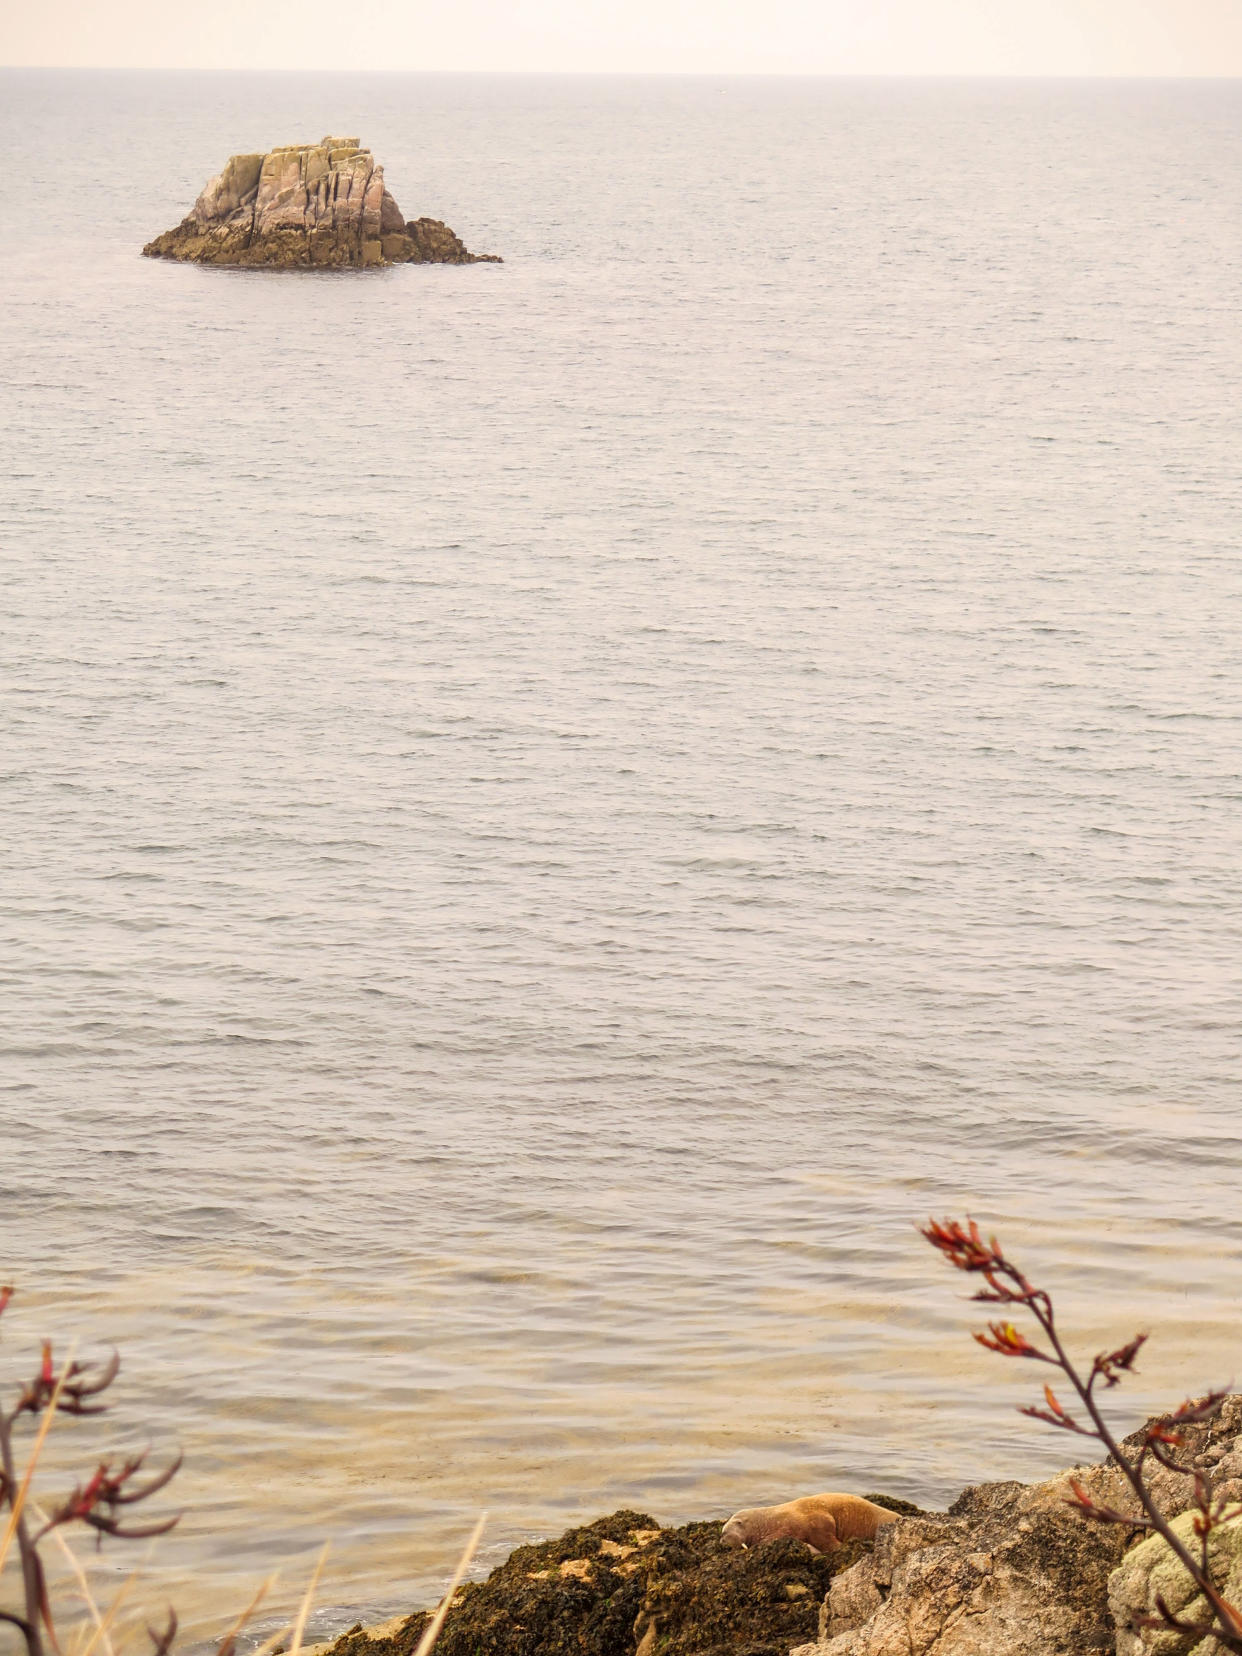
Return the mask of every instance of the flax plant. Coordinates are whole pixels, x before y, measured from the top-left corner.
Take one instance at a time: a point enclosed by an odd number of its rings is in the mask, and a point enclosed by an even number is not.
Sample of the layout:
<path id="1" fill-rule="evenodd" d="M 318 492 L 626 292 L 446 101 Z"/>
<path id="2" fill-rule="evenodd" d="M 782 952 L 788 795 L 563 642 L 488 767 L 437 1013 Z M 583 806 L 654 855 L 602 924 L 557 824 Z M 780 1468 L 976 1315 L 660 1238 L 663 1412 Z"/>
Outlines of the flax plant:
<path id="1" fill-rule="evenodd" d="M 112 1636 L 122 1607 L 137 1578 L 129 1576 L 105 1610 L 96 1605 L 85 1574 L 63 1531 L 78 1524 L 102 1538 L 145 1539 L 165 1534 L 177 1524 L 180 1515 L 142 1523 L 133 1522 L 128 1510 L 166 1489 L 181 1465 L 180 1454 L 161 1470 L 142 1478 L 147 1452 L 114 1463 L 104 1460 L 58 1505 L 45 1512 L 31 1497 L 32 1481 L 48 1435 L 58 1415 L 93 1416 L 107 1411 L 103 1398 L 120 1372 L 119 1354 L 99 1366 L 79 1363 L 71 1351 L 57 1373 L 50 1344 L 44 1344 L 37 1374 L 21 1388 L 11 1408 L 0 1404 L 0 1595 L 9 1577 L 16 1577 L 17 1604 L 11 1609 L 0 1604 L 0 1622 L 17 1628 L 31 1656 L 117 1656 Z M 67 1653 L 59 1641 L 40 1547 L 50 1540 L 59 1547 L 75 1579 L 91 1621 Z M 261 1644 L 252 1656 L 271 1656 L 292 1633 L 288 1656 L 301 1656 L 307 1624 L 328 1550 L 323 1548 L 295 1617 Z M 442 1601 L 415 1654 L 429 1656 L 456 1591 L 474 1555 L 487 1517 L 482 1515 L 467 1543 Z M 217 1645 L 214 1656 L 237 1656 L 238 1641 L 273 1583 L 274 1576 L 263 1584 Z M 162 1628 L 147 1628 L 152 1656 L 171 1656 L 178 1629 L 177 1613 L 171 1609 Z M 22 1472 L 18 1472 L 14 1435 L 26 1421 L 38 1421 Z M 0 1287 L 0 1317 L 12 1299 L 13 1289 Z M 5 1575 L 11 1553 L 15 1568 Z"/>
<path id="2" fill-rule="evenodd" d="M 128 1510 L 163 1490 L 178 1470 L 180 1457 L 155 1474 L 140 1478 L 147 1459 L 145 1452 L 119 1462 L 102 1461 L 63 1501 L 45 1513 L 30 1498 L 33 1477 L 49 1433 L 58 1415 L 88 1416 L 105 1412 L 103 1398 L 120 1370 L 118 1354 L 99 1366 L 80 1363 L 71 1353 L 57 1373 L 51 1346 L 45 1342 L 38 1371 L 20 1390 L 11 1408 L 0 1407 L 0 1513 L 7 1514 L 0 1542 L 0 1582 L 11 1551 L 16 1548 L 16 1572 L 20 1578 L 19 1609 L 0 1608 L 0 1620 L 19 1629 L 29 1656 L 45 1656 L 45 1642 L 59 1651 L 40 1544 L 71 1525 L 81 1523 L 98 1535 L 142 1540 L 166 1533 L 178 1522 L 177 1516 L 146 1523 L 132 1521 Z M 27 1418 L 39 1422 L 22 1474 L 18 1474 L 14 1435 Z M 90 1648 L 102 1640 L 107 1650 L 107 1619 L 100 1616 L 87 1596 L 96 1624 Z M 160 1634 L 155 1640 L 159 1656 L 166 1656 L 176 1623 L 173 1617 L 166 1642 Z M 12 1288 L 0 1289 L 0 1315 L 12 1299 Z"/>
<path id="3" fill-rule="evenodd" d="M 1025 1406 L 1020 1412 L 1063 1431 L 1098 1440 L 1130 1486 L 1139 1512 L 1125 1512 L 1096 1500 L 1078 1480 L 1071 1480 L 1072 1499 L 1066 1503 L 1090 1520 L 1158 1534 L 1186 1570 L 1211 1610 L 1211 1620 L 1195 1622 L 1173 1612 L 1161 1595 L 1155 1598 L 1155 1615 L 1137 1618 L 1135 1628 L 1214 1637 L 1223 1650 L 1242 1656 L 1242 1610 L 1225 1599 L 1209 1572 L 1209 1544 L 1213 1532 L 1242 1514 L 1215 1495 L 1210 1475 L 1179 1463 L 1175 1453 L 1185 1440 L 1185 1428 L 1209 1422 L 1219 1414 L 1227 1392 L 1219 1390 L 1154 1420 L 1143 1429 L 1137 1454 L 1125 1453 L 1103 1417 L 1097 1392 L 1117 1386 L 1124 1374 L 1135 1371 L 1135 1361 L 1148 1336 L 1142 1332 L 1116 1350 L 1096 1355 L 1085 1373 L 1068 1354 L 1057 1326 L 1049 1292 L 1035 1286 L 1004 1254 L 995 1237 L 985 1241 L 976 1222 L 947 1220 L 921 1227 L 921 1234 L 954 1268 L 981 1277 L 984 1286 L 971 1297 L 977 1302 L 1029 1312 L 1042 1334 L 1044 1344 L 1033 1343 L 1004 1316 L 973 1335 L 978 1344 L 1001 1355 L 1040 1362 L 1060 1370 L 1076 1396 L 1075 1413 L 1064 1407 L 1049 1384 L 1044 1386 L 1044 1406 Z M 1183 1542 L 1162 1513 L 1147 1478 L 1151 1462 L 1191 1480 L 1197 1554 Z"/>

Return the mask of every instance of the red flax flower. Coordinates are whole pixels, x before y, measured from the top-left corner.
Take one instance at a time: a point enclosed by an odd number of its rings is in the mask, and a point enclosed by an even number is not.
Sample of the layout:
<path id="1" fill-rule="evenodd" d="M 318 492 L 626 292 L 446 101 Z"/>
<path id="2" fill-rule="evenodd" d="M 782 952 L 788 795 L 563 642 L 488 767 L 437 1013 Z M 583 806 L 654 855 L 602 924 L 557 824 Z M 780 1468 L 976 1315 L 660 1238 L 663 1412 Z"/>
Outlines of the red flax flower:
<path id="1" fill-rule="evenodd" d="M 1026 1357 L 1042 1361 L 1054 1361 L 1031 1343 L 1010 1323 L 990 1322 L 987 1333 L 974 1332 L 973 1338 L 984 1347 L 1003 1355 Z"/>
<path id="2" fill-rule="evenodd" d="M 1098 1522 L 1122 1525 L 1132 1528 L 1152 1529 L 1156 1526 L 1146 1517 L 1128 1515 L 1106 1504 L 1096 1501 L 1077 1479 L 1068 1480 L 1074 1497 L 1065 1503 L 1081 1512 L 1083 1516 Z"/>
<path id="3" fill-rule="evenodd" d="M 1136 1357 L 1149 1336 L 1144 1331 L 1138 1334 L 1124 1346 L 1110 1353 L 1097 1355 L 1093 1362 L 1093 1373 L 1103 1378 L 1107 1386 L 1112 1387 L 1120 1383 L 1122 1372 L 1134 1372 Z"/>
<path id="4" fill-rule="evenodd" d="M 985 1242 L 976 1222 L 969 1219 L 964 1226 L 959 1220 L 931 1221 L 920 1232 L 956 1269 L 982 1275 L 987 1286 L 973 1297 L 979 1302 L 1032 1305 L 1041 1295 L 1003 1253 L 995 1236 Z"/>
<path id="5" fill-rule="evenodd" d="M 992 1270 L 1002 1257 L 995 1239 L 985 1244 L 976 1222 L 971 1219 L 966 1227 L 956 1220 L 931 1221 L 920 1232 L 956 1268 L 970 1273 Z"/>
<path id="6" fill-rule="evenodd" d="M 120 1356 L 115 1351 L 109 1361 L 100 1367 L 94 1367 L 75 1361 L 70 1364 L 61 1384 L 57 1406 L 60 1413 L 78 1416 L 103 1413 L 107 1405 L 93 1401 L 112 1384 L 120 1370 Z M 18 1401 L 14 1418 L 26 1412 L 39 1414 L 56 1393 L 57 1382 L 51 1344 L 44 1341 L 39 1372 L 24 1388 Z"/>
<path id="7" fill-rule="evenodd" d="M 1048 1408 L 1044 1409 L 1034 1406 L 1027 1406 L 1020 1409 L 1020 1413 L 1062 1429 L 1090 1436 L 1096 1435 L 1068 1414 L 1057 1399 L 1050 1386 L 1046 1385 L 1043 1390 Z M 1049 1357 L 1047 1361 L 1056 1361 Z"/>
<path id="8" fill-rule="evenodd" d="M 180 1468 L 182 1456 L 178 1456 L 165 1470 L 140 1485 L 130 1482 L 146 1460 L 146 1452 L 128 1460 L 114 1473 L 110 1462 L 102 1462 L 86 1484 L 79 1486 L 51 1516 L 41 1534 L 59 1526 L 78 1520 L 95 1529 L 100 1535 L 107 1534 L 128 1539 L 142 1539 L 166 1533 L 176 1525 L 180 1515 L 151 1524 L 122 1524 L 118 1510 L 146 1499 L 166 1486 Z"/>

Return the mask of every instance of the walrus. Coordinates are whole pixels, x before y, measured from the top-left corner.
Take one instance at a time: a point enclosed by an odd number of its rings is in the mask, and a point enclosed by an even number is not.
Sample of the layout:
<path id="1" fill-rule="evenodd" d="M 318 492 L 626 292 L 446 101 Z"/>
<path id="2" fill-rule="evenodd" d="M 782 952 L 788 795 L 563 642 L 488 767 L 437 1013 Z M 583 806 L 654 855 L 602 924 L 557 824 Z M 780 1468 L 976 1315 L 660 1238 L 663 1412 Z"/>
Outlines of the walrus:
<path id="1" fill-rule="evenodd" d="M 722 1541 L 726 1546 L 737 1548 L 756 1546 L 775 1538 L 791 1538 L 803 1541 L 820 1553 L 828 1553 L 850 1539 L 874 1539 L 879 1526 L 895 1521 L 899 1515 L 860 1496 L 846 1493 L 825 1493 L 800 1498 L 778 1505 L 739 1510 L 728 1519 L 723 1528 Z"/>

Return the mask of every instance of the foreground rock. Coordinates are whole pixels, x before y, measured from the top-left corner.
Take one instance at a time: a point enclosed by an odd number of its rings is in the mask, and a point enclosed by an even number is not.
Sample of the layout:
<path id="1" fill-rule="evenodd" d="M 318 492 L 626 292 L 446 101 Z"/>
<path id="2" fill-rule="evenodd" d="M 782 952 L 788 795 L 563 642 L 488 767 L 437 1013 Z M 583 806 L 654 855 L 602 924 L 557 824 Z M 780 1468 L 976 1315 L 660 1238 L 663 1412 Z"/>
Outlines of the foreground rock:
<path id="1" fill-rule="evenodd" d="M 826 1557 L 796 1539 L 778 1539 L 742 1553 L 723 1546 L 719 1520 L 662 1530 L 646 1513 L 621 1511 L 548 1542 L 519 1548 L 482 1583 L 465 1584 L 459 1591 L 435 1649 L 437 1656 L 654 1656 L 786 1656 L 791 1646 L 815 1637 L 821 1603 L 834 1575 L 867 1553 L 869 1542 L 851 1542 Z M 411 1656 L 430 1617 L 421 1611 L 402 1622 L 348 1632 L 331 1647 L 332 1656 Z"/>
<path id="2" fill-rule="evenodd" d="M 471 254 L 457 236 L 438 220 L 423 218 L 407 222 L 384 183 L 383 169 L 356 138 L 325 138 L 317 145 L 279 147 L 267 153 L 232 156 L 221 174 L 209 182 L 182 223 L 143 247 L 146 256 L 225 266 L 272 268 L 359 268 L 398 263 L 450 263 L 501 262 L 496 256 Z"/>
<path id="3" fill-rule="evenodd" d="M 908 1518 L 881 1529 L 873 1552 L 833 1579 L 822 1610 L 819 1640 L 796 1651 L 794 1656 L 1085 1656 L 1106 1652 L 1126 1656 L 1224 1656 L 1213 1641 L 1128 1630 L 1134 1615 L 1153 1612 L 1158 1591 L 1175 1607 L 1193 1604 L 1190 1580 L 1158 1536 L 1134 1544 L 1143 1532 L 1089 1522 L 1064 1503 L 1070 1493 L 1067 1475 L 1039 1485 L 989 1484 L 966 1490 L 944 1516 Z M 1183 1464 L 1210 1471 L 1220 1495 L 1242 1500 L 1242 1395 L 1229 1398 L 1216 1422 L 1187 1430 Z M 1093 1496 L 1125 1513 L 1138 1513 L 1138 1503 L 1119 1472 L 1104 1463 L 1072 1473 Z M 1192 1501 L 1191 1479 L 1157 1467 L 1150 1483 L 1164 1517 L 1183 1513 Z M 1219 1584 L 1242 1590 L 1242 1534 L 1225 1533 L 1212 1560 Z M 1137 1437 L 1123 1447 L 1137 1450 Z"/>
<path id="4" fill-rule="evenodd" d="M 520 1548 L 486 1580 L 460 1588 L 434 1656 L 788 1656 L 889 1656 L 1226 1656 L 1214 1640 L 1130 1628 L 1135 1617 L 1154 1611 L 1156 1594 L 1194 1621 L 1201 1618 L 1190 1580 L 1159 1537 L 1084 1519 L 1067 1503 L 1071 1475 L 1101 1502 L 1137 1514 L 1137 1502 L 1119 1472 L 1101 1463 L 1037 1485 L 993 1483 L 967 1489 L 946 1513 L 930 1514 L 878 1495 L 868 1498 L 902 1514 L 869 1541 L 854 1540 L 825 1556 L 788 1537 L 738 1552 L 724 1547 L 719 1521 L 660 1530 L 647 1515 L 625 1510 L 547 1543 Z M 1210 1472 L 1218 1495 L 1242 1503 L 1242 1395 L 1234 1395 L 1213 1423 L 1188 1428 L 1179 1454 L 1185 1466 Z M 317 1656 L 410 1656 L 430 1618 L 421 1612 L 370 1630 L 355 1628 Z M 1211 1561 L 1214 1577 L 1229 1598 L 1242 1602 L 1242 1520 L 1217 1536 Z M 1157 1466 L 1148 1482 L 1163 1514 L 1189 1533 L 1192 1480 Z"/>
<path id="5" fill-rule="evenodd" d="M 826 1599 L 821 1642 L 807 1646 L 802 1656 L 1013 1656 L 1079 1656 L 1113 1651 L 1113 1635 L 1108 1613 L 1108 1581 L 1123 1553 L 1125 1533 L 1079 1519 L 1063 1504 L 1068 1487 L 998 1484 L 967 1491 L 943 1519 L 900 1522 L 881 1531 L 874 1554 L 839 1577 Z"/>

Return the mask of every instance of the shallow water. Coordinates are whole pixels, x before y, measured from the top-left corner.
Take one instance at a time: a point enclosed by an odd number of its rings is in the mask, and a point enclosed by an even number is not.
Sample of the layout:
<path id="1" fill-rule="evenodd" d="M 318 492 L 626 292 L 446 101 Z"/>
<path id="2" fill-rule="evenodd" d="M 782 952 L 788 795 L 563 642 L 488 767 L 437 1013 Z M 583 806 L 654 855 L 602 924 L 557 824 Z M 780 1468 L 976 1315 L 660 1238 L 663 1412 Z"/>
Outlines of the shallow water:
<path id="1" fill-rule="evenodd" d="M 491 1512 L 483 1566 L 521 1540 L 629 1503 L 671 1522 L 838 1484 L 942 1502 L 973 1478 L 1034 1475 L 1064 1463 L 1065 1443 L 1012 1415 L 1032 1381 L 969 1343 L 972 1309 L 911 1228 L 930 1212 L 974 1210 L 1048 1278 L 1082 1346 L 1151 1326 L 1152 1352 L 1120 1418 L 1238 1373 L 1242 776 L 1242 332 L 1242 88 L 1235 84 L 927 84 L 6 73 L 0 120 L 29 190 L 3 200 L 3 440 L 2 1273 L 20 1284 L 0 1360 L 7 1374 L 42 1332 L 124 1350 L 115 1431 L 185 1447 L 183 1527 L 153 1550 L 145 1579 L 199 1634 L 219 1625 L 277 1563 L 291 1595 L 330 1536 L 318 1632 L 430 1599 L 480 1508 Z M 359 132 L 407 214 L 433 213 L 505 265 L 308 277 L 204 272 L 139 259 L 227 155 L 333 131 Z M 54 1441 L 54 1467 L 88 1461 L 102 1427 L 78 1424 Z"/>

